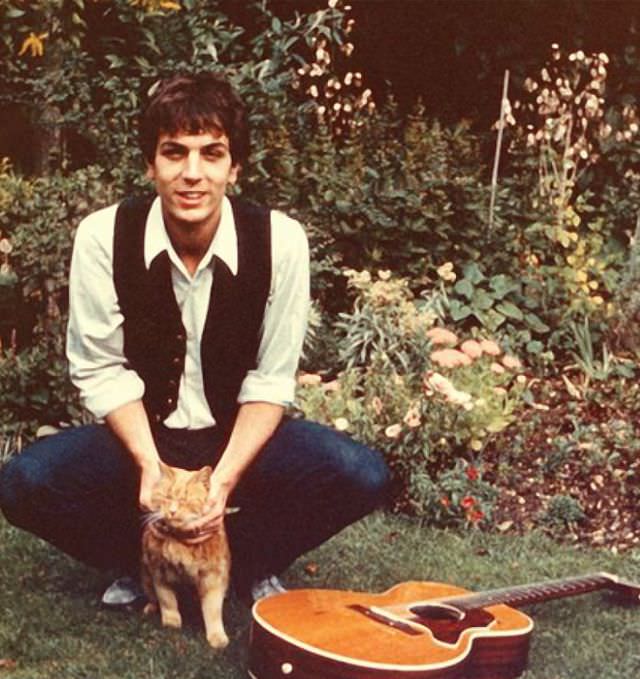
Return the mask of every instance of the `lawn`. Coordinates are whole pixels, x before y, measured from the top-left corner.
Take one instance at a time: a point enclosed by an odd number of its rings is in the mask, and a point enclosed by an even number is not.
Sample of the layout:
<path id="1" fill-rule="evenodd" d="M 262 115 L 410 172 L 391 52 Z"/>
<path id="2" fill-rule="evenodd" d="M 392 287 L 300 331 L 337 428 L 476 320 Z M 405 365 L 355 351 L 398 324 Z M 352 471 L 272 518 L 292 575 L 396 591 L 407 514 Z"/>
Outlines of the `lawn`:
<path id="1" fill-rule="evenodd" d="M 194 622 L 183 631 L 162 630 L 155 619 L 145 619 L 138 611 L 114 612 L 101 609 L 98 598 L 109 577 L 74 562 L 38 540 L 13 529 L 0 520 L 0 678 L 31 679 L 234 679 L 247 676 L 245 670 L 250 614 L 232 595 L 228 600 L 225 613 L 231 644 L 221 655 L 207 648 L 201 628 Z M 382 591 L 399 582 L 415 579 L 449 582 L 478 590 L 604 570 L 640 581 L 640 551 L 632 550 L 616 556 L 609 551 L 559 545 L 538 532 L 519 537 L 478 532 L 458 533 L 436 530 L 387 513 L 378 513 L 350 528 L 314 552 L 299 560 L 283 577 L 289 587 L 319 587 Z M 522 679 L 633 679 L 640 675 L 640 609 L 620 607 L 604 592 L 527 607 L 536 624 L 530 656 L 530 667 Z"/>

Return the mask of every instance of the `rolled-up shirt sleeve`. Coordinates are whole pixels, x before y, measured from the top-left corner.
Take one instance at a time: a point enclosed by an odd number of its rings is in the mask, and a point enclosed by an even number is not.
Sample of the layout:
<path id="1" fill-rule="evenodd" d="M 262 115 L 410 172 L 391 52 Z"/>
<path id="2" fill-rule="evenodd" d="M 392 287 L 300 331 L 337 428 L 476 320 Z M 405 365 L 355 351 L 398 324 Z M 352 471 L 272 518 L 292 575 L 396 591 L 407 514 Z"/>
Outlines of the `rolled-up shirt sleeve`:
<path id="1" fill-rule="evenodd" d="M 259 347 L 257 368 L 248 372 L 242 384 L 238 399 L 239 403 L 259 401 L 287 405 L 293 402 L 296 382 L 295 377 L 306 331 L 310 303 L 309 288 L 309 252 L 306 234 L 298 222 L 277 211 L 272 211 L 272 281 L 263 324 L 263 333 Z"/>
<path id="2" fill-rule="evenodd" d="M 66 350 L 72 383 L 79 389 L 84 406 L 99 420 L 122 405 L 140 399 L 144 393 L 144 384 L 136 372 L 129 368 L 123 350 L 123 318 L 120 311 L 112 275 L 113 230 L 116 205 L 89 215 L 79 226 L 75 238 L 69 280 L 70 309 L 67 333 Z"/>

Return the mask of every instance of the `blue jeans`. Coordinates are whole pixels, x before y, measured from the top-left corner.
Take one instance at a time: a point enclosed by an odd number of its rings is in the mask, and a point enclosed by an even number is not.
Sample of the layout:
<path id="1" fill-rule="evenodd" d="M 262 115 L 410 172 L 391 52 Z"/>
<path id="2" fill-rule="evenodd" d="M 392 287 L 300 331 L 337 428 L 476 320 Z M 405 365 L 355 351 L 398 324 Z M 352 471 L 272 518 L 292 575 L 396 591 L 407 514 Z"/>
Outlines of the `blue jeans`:
<path id="1" fill-rule="evenodd" d="M 282 571 L 298 557 L 368 513 L 385 500 L 389 484 L 389 472 L 380 454 L 331 429 L 305 420 L 285 419 L 246 471 L 228 503 L 242 510 L 227 517 L 226 524 L 232 551 L 232 576 L 237 589 L 243 593 L 254 578 Z M 138 503 L 139 472 L 130 455 L 105 425 L 87 425 L 38 440 L 8 462 L 0 471 L 0 507 L 9 522 L 46 540 L 77 559 L 98 568 L 134 573 L 138 569 L 141 524 Z M 217 462 L 223 443 L 215 428 L 195 431 L 158 428 L 153 433 L 161 458 L 169 465 L 192 469 Z"/>

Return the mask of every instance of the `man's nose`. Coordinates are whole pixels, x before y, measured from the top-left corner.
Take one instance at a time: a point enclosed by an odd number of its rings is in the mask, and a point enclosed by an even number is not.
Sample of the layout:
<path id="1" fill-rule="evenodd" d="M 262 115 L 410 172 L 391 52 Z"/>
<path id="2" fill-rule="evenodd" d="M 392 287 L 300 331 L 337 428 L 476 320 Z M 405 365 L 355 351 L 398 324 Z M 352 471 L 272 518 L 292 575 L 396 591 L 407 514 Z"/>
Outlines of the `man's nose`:
<path id="1" fill-rule="evenodd" d="M 183 175 L 185 179 L 196 181 L 202 177 L 202 161 L 199 153 L 194 152 L 187 155 L 183 169 Z"/>

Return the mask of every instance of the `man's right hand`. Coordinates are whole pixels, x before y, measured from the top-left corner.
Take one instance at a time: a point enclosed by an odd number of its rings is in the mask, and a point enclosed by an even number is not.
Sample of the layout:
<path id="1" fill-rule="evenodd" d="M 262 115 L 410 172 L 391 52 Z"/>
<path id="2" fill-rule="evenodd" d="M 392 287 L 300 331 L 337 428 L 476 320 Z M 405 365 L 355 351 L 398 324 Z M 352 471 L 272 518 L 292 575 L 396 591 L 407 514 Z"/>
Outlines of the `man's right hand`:
<path id="1" fill-rule="evenodd" d="M 159 462 L 155 461 L 141 468 L 139 499 L 139 506 L 144 511 L 150 511 L 153 489 L 162 476 Z"/>

